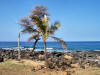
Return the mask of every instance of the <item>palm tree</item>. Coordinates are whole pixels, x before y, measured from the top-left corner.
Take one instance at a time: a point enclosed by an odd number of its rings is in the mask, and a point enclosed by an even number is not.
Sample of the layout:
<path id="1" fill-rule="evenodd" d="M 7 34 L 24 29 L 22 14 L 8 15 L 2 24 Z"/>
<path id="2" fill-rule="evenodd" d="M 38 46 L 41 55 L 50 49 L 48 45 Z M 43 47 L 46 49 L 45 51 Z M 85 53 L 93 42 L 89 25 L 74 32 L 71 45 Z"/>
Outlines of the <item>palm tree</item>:
<path id="1" fill-rule="evenodd" d="M 47 40 L 49 37 L 54 39 L 55 40 L 59 41 L 61 45 L 62 45 L 65 50 L 66 48 L 66 43 L 62 40 L 59 38 L 54 36 L 55 31 L 59 29 L 60 27 L 60 23 L 56 21 L 54 24 L 50 25 L 49 24 L 49 16 L 50 16 L 47 12 L 47 8 L 43 6 L 36 6 L 34 10 L 32 10 L 32 12 L 28 18 L 22 18 L 21 20 L 21 24 L 19 24 L 23 27 L 24 27 L 22 31 L 23 33 L 27 33 L 27 32 L 32 34 L 30 38 L 29 36 L 28 42 L 29 41 L 33 39 L 35 39 L 35 42 L 33 46 L 33 52 L 35 48 L 35 46 L 37 42 L 40 38 L 41 36 L 44 43 L 44 47 L 45 57 L 46 65 L 48 66 L 47 54 L 46 45 Z"/>
<path id="2" fill-rule="evenodd" d="M 40 35 L 41 35 L 44 42 L 44 46 L 45 58 L 46 64 L 48 67 L 47 63 L 48 65 L 47 58 L 47 53 L 46 46 L 46 42 L 49 37 L 53 38 L 55 40 L 59 41 L 62 46 L 66 49 L 66 43 L 62 40 L 59 38 L 53 36 L 53 35 L 57 29 L 58 30 L 60 27 L 60 23 L 59 22 L 55 22 L 54 25 L 49 26 L 49 16 L 47 12 L 47 8 L 43 6 L 36 6 L 34 10 L 33 10 L 31 15 L 30 16 L 31 20 L 35 23 L 33 24 L 36 25 L 38 31 Z"/>

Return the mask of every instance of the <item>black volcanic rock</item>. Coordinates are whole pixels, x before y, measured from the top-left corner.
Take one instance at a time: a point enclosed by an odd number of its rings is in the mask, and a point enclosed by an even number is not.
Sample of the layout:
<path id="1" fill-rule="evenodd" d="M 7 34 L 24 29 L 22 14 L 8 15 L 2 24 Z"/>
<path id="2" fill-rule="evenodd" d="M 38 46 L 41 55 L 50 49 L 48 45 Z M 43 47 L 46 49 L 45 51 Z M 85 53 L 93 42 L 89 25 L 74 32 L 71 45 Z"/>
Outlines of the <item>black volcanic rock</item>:
<path id="1" fill-rule="evenodd" d="M 0 62 L 4 62 L 4 58 L 2 56 L 0 59 Z"/>
<path id="2" fill-rule="evenodd" d="M 59 70 L 60 69 L 64 70 L 66 67 L 71 67 L 71 64 L 77 64 L 77 63 L 79 64 L 81 68 L 86 68 L 85 65 L 94 66 L 95 66 L 99 67 L 100 65 L 100 52 L 98 51 L 89 51 L 85 52 L 78 51 L 74 52 L 69 52 L 65 53 L 61 52 L 47 52 L 48 66 L 48 68 L 53 69 Z M 43 56 L 44 56 L 44 51 L 37 51 L 30 53 L 30 50 L 22 50 L 21 53 L 21 58 L 24 59 L 36 60 L 43 61 L 45 60 Z M 17 59 L 18 57 L 18 51 L 11 49 L 13 50 L 8 50 L 0 49 L 0 62 L 3 62 L 4 60 L 4 58 L 11 59 Z M 72 57 L 72 60 L 68 60 L 64 58 L 64 54 L 65 56 L 66 54 Z"/>

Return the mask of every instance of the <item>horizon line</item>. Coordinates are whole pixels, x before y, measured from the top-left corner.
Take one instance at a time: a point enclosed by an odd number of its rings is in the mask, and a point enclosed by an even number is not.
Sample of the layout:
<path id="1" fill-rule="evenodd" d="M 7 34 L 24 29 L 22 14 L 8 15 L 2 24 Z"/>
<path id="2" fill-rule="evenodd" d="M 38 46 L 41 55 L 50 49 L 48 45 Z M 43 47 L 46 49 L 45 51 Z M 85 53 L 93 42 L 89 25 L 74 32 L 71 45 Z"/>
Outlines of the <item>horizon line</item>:
<path id="1" fill-rule="evenodd" d="M 67 42 L 100 42 L 100 41 L 64 41 Z M 1 42 L 19 42 L 17 41 L 0 41 Z M 56 41 L 46 41 L 49 42 L 58 42 Z M 22 42 L 26 42 L 28 41 L 19 41 Z M 30 42 L 34 42 L 35 41 L 30 41 Z M 42 42 L 44 41 L 40 41 L 38 42 Z M 29 42 L 28 42 L 28 43 L 29 43 Z"/>

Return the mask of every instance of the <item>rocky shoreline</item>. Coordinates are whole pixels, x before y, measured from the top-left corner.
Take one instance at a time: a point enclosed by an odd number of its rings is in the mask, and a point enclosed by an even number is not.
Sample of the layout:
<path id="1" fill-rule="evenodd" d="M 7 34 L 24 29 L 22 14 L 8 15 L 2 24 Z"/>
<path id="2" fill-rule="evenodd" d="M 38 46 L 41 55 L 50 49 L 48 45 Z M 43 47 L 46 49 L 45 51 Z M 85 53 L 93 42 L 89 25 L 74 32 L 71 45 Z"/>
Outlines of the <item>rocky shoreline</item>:
<path id="1" fill-rule="evenodd" d="M 70 68 L 79 67 L 84 69 L 90 66 L 99 67 L 100 69 L 100 51 L 88 51 L 86 52 L 76 51 L 74 52 L 68 52 L 64 53 L 60 52 L 49 52 L 47 53 L 48 63 L 48 68 L 52 69 L 61 70 L 66 70 L 66 68 Z M 24 59 L 36 60 L 40 61 L 44 61 L 44 51 L 35 51 L 34 53 L 30 53 L 30 50 L 25 50 L 21 51 L 21 58 Z M 18 53 L 17 51 L 13 50 L 8 50 L 0 49 L 0 60 L 2 63 L 3 59 L 5 61 L 9 59 L 17 59 Z"/>

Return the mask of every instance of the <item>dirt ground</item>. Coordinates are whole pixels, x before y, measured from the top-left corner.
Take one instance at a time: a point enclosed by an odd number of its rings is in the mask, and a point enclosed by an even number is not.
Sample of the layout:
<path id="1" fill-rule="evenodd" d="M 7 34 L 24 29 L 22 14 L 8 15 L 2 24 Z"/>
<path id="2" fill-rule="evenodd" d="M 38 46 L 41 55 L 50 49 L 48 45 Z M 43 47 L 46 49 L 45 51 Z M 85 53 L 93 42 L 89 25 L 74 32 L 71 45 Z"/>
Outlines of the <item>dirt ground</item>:
<path id="1" fill-rule="evenodd" d="M 38 61 L 24 60 L 19 61 L 21 62 L 14 60 L 8 60 L 2 63 L 0 63 L 0 75 L 67 75 L 67 72 L 63 71 L 58 71 L 54 70 L 44 69 L 36 71 L 34 71 L 32 70 L 33 66 L 35 67 L 40 65 L 44 65 L 44 62 Z M 85 69 L 78 68 L 74 68 L 68 70 L 70 71 L 71 71 L 71 75 L 100 75 L 100 68 L 94 67 L 89 67 Z M 67 70 L 69 69 L 65 69 Z"/>

